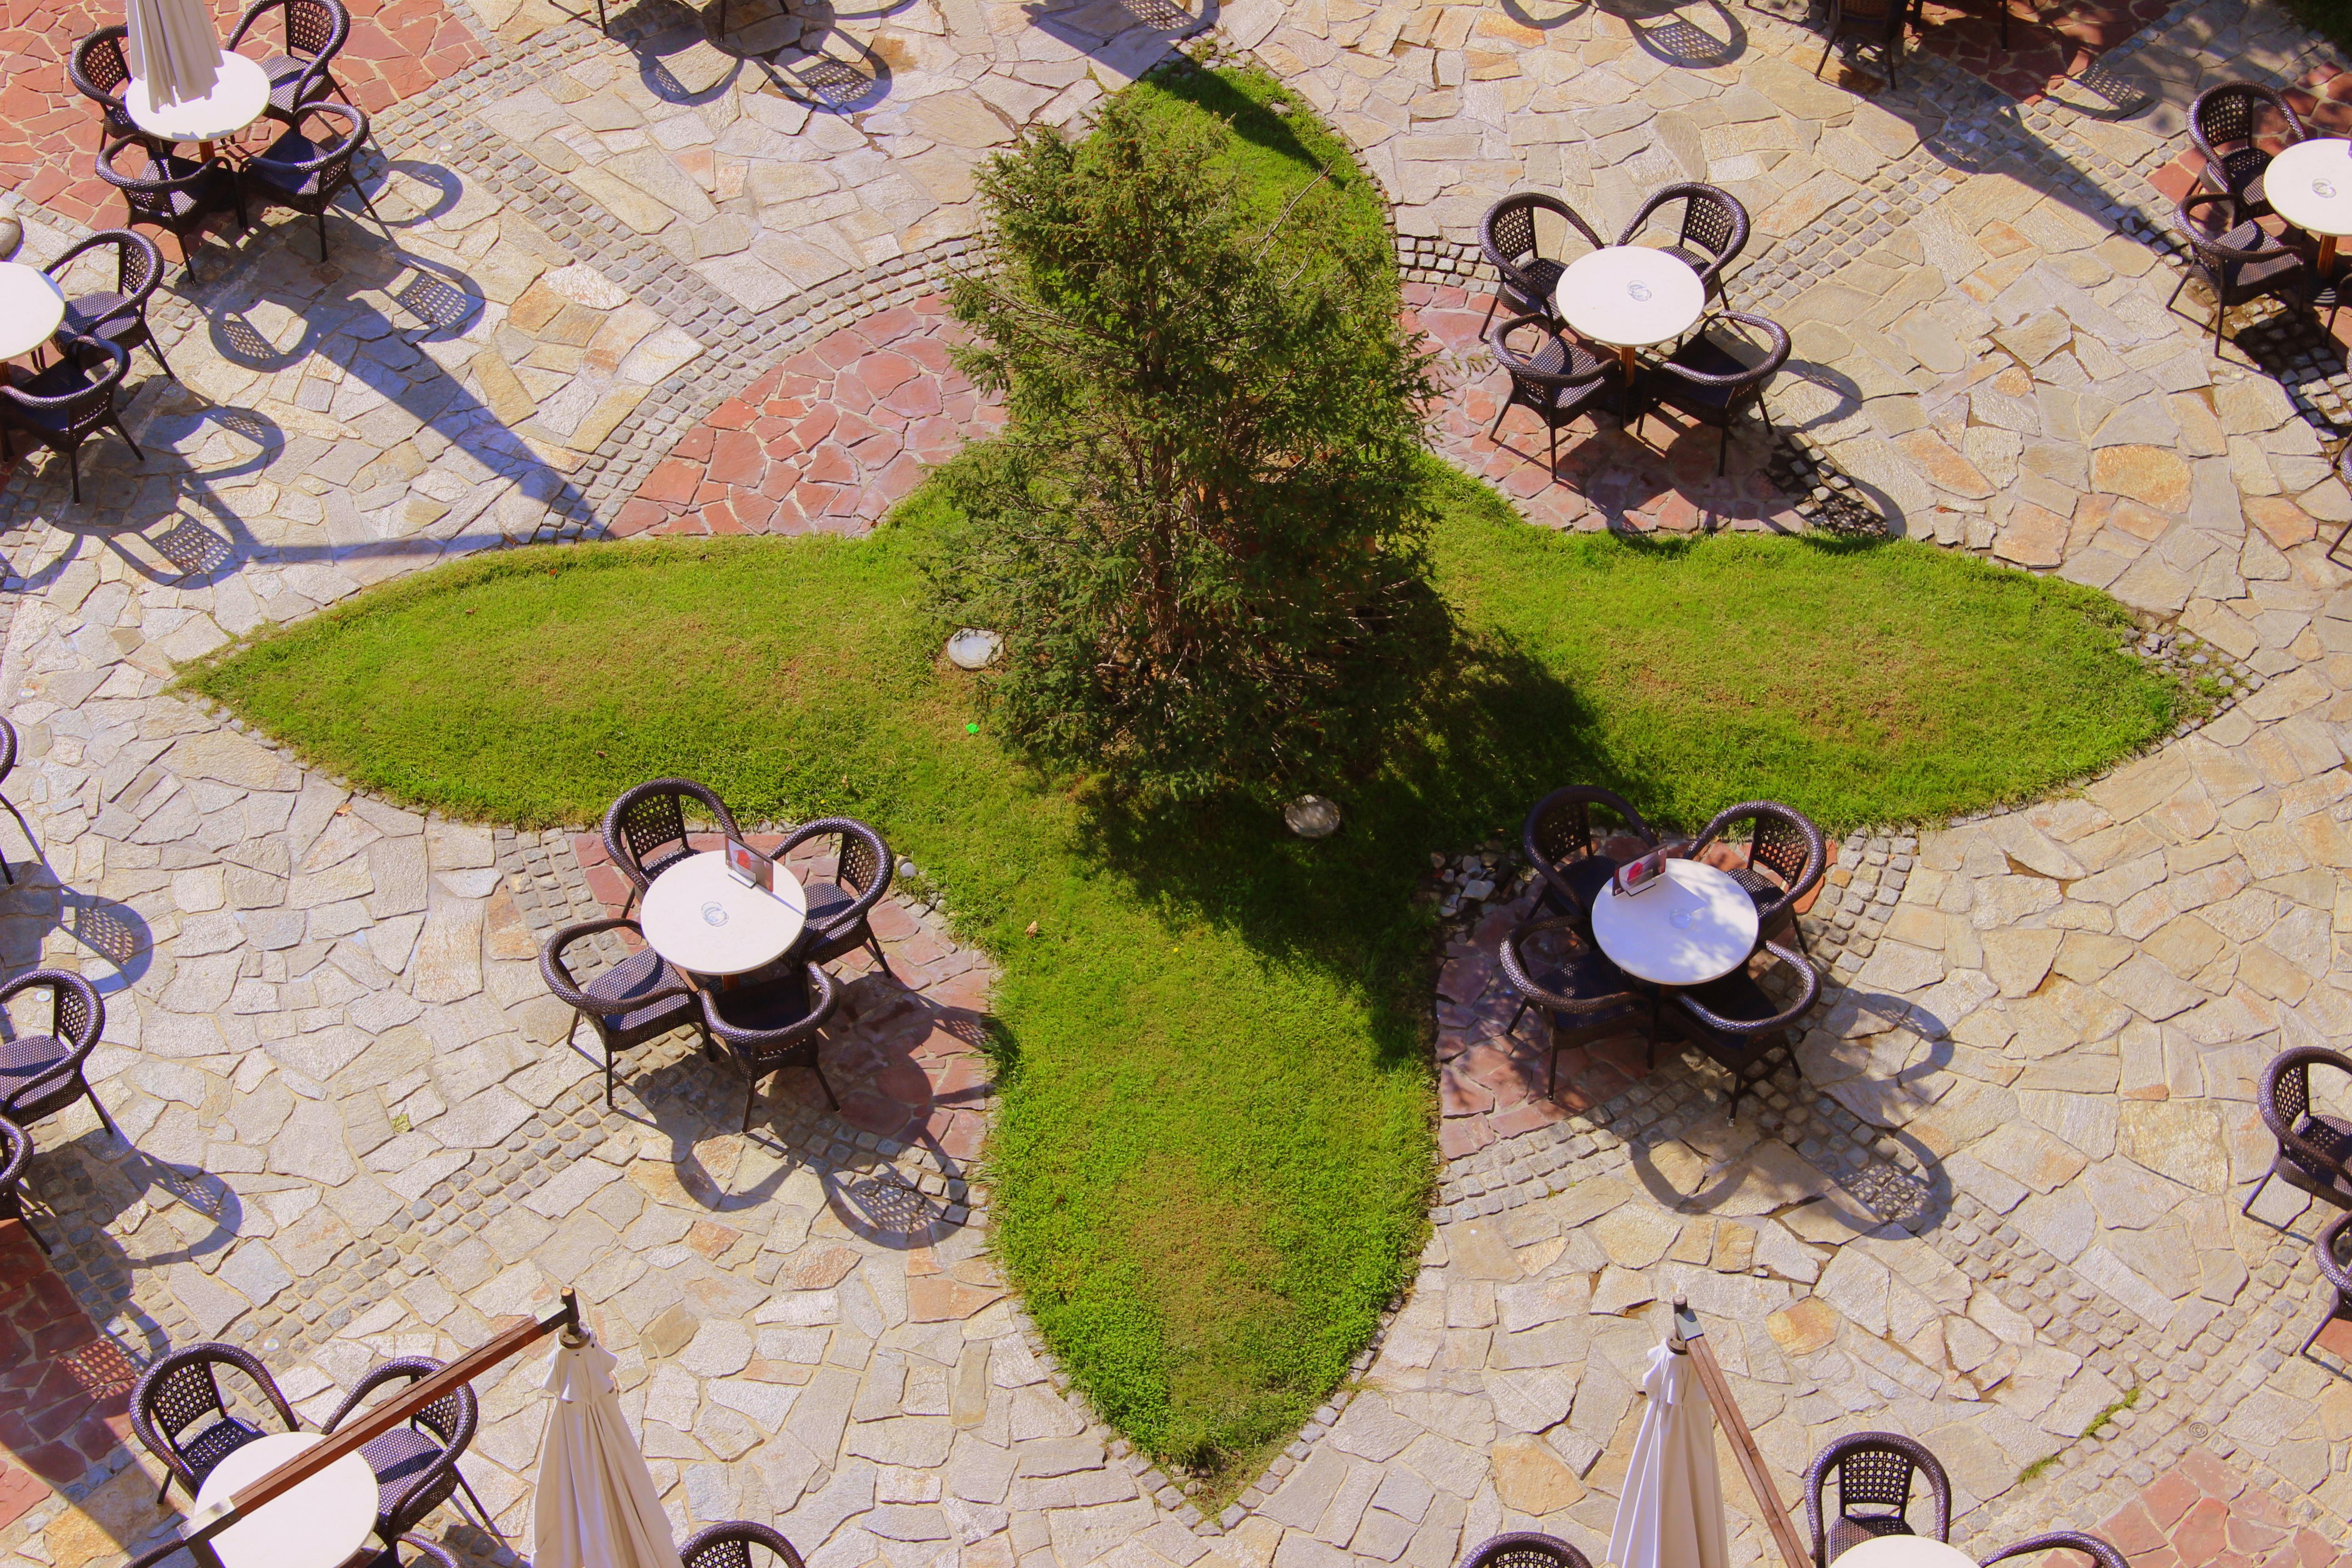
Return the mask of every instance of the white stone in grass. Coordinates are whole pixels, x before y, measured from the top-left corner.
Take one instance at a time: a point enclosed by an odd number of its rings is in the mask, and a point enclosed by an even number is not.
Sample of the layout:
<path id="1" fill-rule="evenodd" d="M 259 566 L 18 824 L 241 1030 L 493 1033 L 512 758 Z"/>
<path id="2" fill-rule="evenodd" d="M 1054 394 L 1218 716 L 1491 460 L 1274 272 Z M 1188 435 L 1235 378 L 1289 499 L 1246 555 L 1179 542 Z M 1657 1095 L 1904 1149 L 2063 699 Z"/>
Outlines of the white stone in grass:
<path id="1" fill-rule="evenodd" d="M 1301 796 L 1286 805 L 1283 812 L 1286 824 L 1294 834 L 1304 838 L 1318 839 L 1327 837 L 1337 832 L 1340 825 L 1340 813 L 1336 804 L 1324 797 L 1311 794 Z"/>
<path id="2" fill-rule="evenodd" d="M 950 661 L 960 668 L 977 671 L 995 663 L 1002 651 L 1003 640 L 1000 635 L 992 631 L 964 627 L 949 639 L 946 651 Z"/>

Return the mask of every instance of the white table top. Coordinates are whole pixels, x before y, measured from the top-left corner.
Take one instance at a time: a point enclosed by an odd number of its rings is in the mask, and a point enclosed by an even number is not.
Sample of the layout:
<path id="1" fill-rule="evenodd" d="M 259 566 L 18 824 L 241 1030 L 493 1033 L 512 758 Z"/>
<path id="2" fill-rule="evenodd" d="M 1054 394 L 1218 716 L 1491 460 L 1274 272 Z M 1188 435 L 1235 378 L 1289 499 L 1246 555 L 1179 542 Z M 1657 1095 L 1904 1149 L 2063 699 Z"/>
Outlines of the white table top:
<path id="1" fill-rule="evenodd" d="M 338 1568 L 367 1543 L 377 1518 L 377 1481 L 362 1456 L 353 1452 L 211 1539 L 224 1568 Z M 325 1439 L 317 1434 L 268 1434 L 233 1451 L 208 1474 L 196 1495 L 197 1509 L 224 1500 Z"/>
<path id="2" fill-rule="evenodd" d="M 1696 272 L 1680 258 L 1649 247 L 1605 247 L 1571 262 L 1555 287 L 1555 309 L 1574 331 L 1593 342 L 1622 347 L 1650 345 L 1678 336 L 1696 322 L 1705 307 L 1705 288 Z"/>
<path id="3" fill-rule="evenodd" d="M 2283 149 L 2265 169 L 2263 178 L 2264 196 L 2282 218 L 2308 233 L 2338 237 L 2352 236 L 2352 142 L 2340 138 L 2309 139 Z"/>
<path id="4" fill-rule="evenodd" d="M 54 281 L 38 268 L 14 262 L 0 264 L 0 360 L 26 354 L 47 342 L 58 331 L 66 301 Z"/>
<path id="5" fill-rule="evenodd" d="M 1656 984 L 1695 986 L 1722 977 L 1742 965 L 1754 951 L 1760 925 L 1752 897 L 1727 873 L 1698 861 L 1672 858 L 1664 862 L 1664 877 L 1636 895 L 1620 896 L 1612 885 L 1604 887 L 1593 906 L 1593 933 L 1604 953 L 1624 972 Z"/>
<path id="6" fill-rule="evenodd" d="M 1975 1568 L 1975 1559 L 1957 1548 L 1924 1536 L 1889 1535 L 1860 1543 L 1837 1555 L 1838 1568 Z"/>
<path id="7" fill-rule="evenodd" d="M 796 878 L 783 865 L 775 866 L 773 892 L 743 884 L 728 869 L 724 849 L 702 851 L 665 869 L 654 880 L 642 900 L 640 923 L 647 944 L 671 963 L 698 975 L 726 976 L 748 973 L 781 957 L 800 936 L 807 914 L 804 894 Z"/>
<path id="8" fill-rule="evenodd" d="M 148 82 L 134 76 L 125 85 L 125 104 L 131 119 L 140 128 L 158 137 L 175 142 L 215 140 L 239 132 L 261 117 L 270 97 L 268 78 L 259 63 L 238 54 L 226 53 L 210 92 L 202 97 L 158 106 L 151 101 Z"/>

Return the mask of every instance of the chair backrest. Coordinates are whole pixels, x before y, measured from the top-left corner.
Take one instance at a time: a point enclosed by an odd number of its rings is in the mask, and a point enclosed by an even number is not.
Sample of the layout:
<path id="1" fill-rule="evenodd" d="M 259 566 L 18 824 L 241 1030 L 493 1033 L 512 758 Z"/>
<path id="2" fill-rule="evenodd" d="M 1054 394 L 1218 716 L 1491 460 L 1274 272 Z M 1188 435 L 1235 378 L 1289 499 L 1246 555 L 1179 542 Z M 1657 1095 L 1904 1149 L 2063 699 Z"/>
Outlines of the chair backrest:
<path id="1" fill-rule="evenodd" d="M 1545 315 L 1527 314 L 1498 321 L 1488 335 L 1488 348 L 1513 380 L 1513 400 L 1526 402 L 1541 410 L 1548 405 L 1550 393 L 1560 388 L 1589 384 L 1608 374 L 1605 362 L 1580 374 L 1572 374 L 1568 345 Z"/>
<path id="2" fill-rule="evenodd" d="M 2315 1066 L 2327 1066 L 2352 1078 L 2352 1058 L 2323 1047 L 2294 1047 L 2277 1055 L 2267 1064 L 2256 1089 L 2256 1106 L 2263 1121 L 2279 1143 L 2284 1153 L 2315 1175 L 2352 1174 L 2342 1163 L 2332 1159 L 2304 1136 L 2304 1121 L 2314 1109 L 2309 1069 Z"/>
<path id="3" fill-rule="evenodd" d="M 5 1194 L 16 1184 L 30 1156 L 32 1144 L 29 1135 L 15 1122 L 0 1117 L 0 1194 Z"/>
<path id="4" fill-rule="evenodd" d="M 1481 218 L 1479 232 L 1481 249 L 1486 258 L 1514 283 L 1523 283 L 1526 266 L 1541 257 L 1536 215 L 1546 212 L 1559 217 L 1597 248 L 1603 245 L 1593 229 L 1570 205 L 1556 197 L 1538 193 L 1517 193 L 1496 202 Z"/>
<path id="5" fill-rule="evenodd" d="M 1464 1560 L 1462 1568 L 1590 1568 L 1589 1560 L 1573 1545 L 1554 1536 L 1534 1531 L 1516 1531 L 1492 1537 L 1475 1547 Z"/>
<path id="6" fill-rule="evenodd" d="M 1768 318 L 1758 314 L 1726 310 L 1719 312 L 1702 327 L 1699 336 L 1726 362 L 1740 368 L 1710 373 L 1675 358 L 1663 363 L 1659 370 L 1685 381 L 1713 389 L 1726 412 L 1735 413 L 1760 399 L 1790 354 L 1793 342 L 1785 328 Z M 1763 356 L 1752 363 L 1722 346 L 1720 341 L 1708 335 L 1710 330 L 1721 323 L 1732 323 L 1755 330 L 1765 338 Z"/>
<path id="7" fill-rule="evenodd" d="M 99 249 L 112 249 L 116 261 L 116 289 L 129 303 L 142 304 L 160 278 L 163 265 L 160 248 L 145 237 L 129 229 L 110 229 L 94 233 L 78 242 L 43 269 L 52 279 L 61 277 L 77 258 Z"/>
<path id="8" fill-rule="evenodd" d="M 129 371 L 129 353 L 121 344 L 106 339 L 84 336 L 64 339 L 63 351 L 77 356 L 86 368 L 93 356 L 106 363 L 85 384 L 68 393 L 49 396 L 37 395 L 15 386 L 0 385 L 0 395 L 23 406 L 39 407 L 64 417 L 62 435 L 70 441 L 84 438 L 114 419 L 114 392 Z M 67 992 L 61 989 L 57 1001 L 61 1012 L 69 1005 Z"/>
<path id="9" fill-rule="evenodd" d="M 1565 964 L 1560 973 L 1568 984 L 1583 987 L 1574 991 L 1556 991 L 1547 987 L 1527 952 L 1528 944 L 1544 938 L 1554 938 L 1570 950 L 1591 950 L 1582 930 L 1585 921 L 1578 916 L 1557 916 L 1525 922 L 1507 934 L 1497 947 L 1498 965 L 1507 984 L 1525 1003 L 1571 1015 L 1601 1013 L 1633 997 L 1630 991 L 1604 991 L 1591 985 L 1591 971 L 1580 972 L 1580 965 Z"/>
<path id="10" fill-rule="evenodd" d="M 135 1387 L 130 1405 L 133 1428 L 149 1448 L 185 1477 L 190 1469 L 177 1445 L 177 1436 L 207 1415 L 226 1415 L 228 1412 L 215 1373 L 224 1364 L 244 1373 L 291 1432 L 299 1426 L 269 1373 L 254 1356 L 237 1347 L 218 1343 L 200 1343 L 170 1352 L 151 1365 Z"/>
<path id="11" fill-rule="evenodd" d="M 713 791 L 697 782 L 682 778 L 651 780 L 625 791 L 608 810 L 601 828 L 607 854 L 641 890 L 650 884 L 642 864 L 666 845 L 686 843 L 685 805 L 689 799 L 698 804 L 729 838 L 742 837 L 730 814 Z"/>
<path id="12" fill-rule="evenodd" d="M 2200 191 L 2189 194 L 2176 205 L 2174 226 L 2190 247 L 2199 264 L 2214 274 L 2248 261 L 2291 254 L 2255 223 L 2237 198 L 2223 193 Z"/>
<path id="13" fill-rule="evenodd" d="M 1826 845 L 1819 828 L 1794 808 L 1771 801 L 1747 801 L 1727 807 L 1715 816 L 1701 832 L 1693 847 L 1694 858 L 1744 821 L 1752 824 L 1746 865 L 1768 868 L 1780 879 L 1785 892 L 1766 912 L 1767 918 L 1810 890 L 1826 869 Z"/>
<path id="14" fill-rule="evenodd" d="M 68 58 L 68 79 L 79 92 L 100 104 L 119 119 L 127 117 L 121 89 L 130 79 L 125 43 L 128 27 L 121 24 L 99 28 L 78 41 Z"/>
<path id="15" fill-rule="evenodd" d="M 18 738 L 12 722 L 4 717 L 0 717 L 0 781 L 5 781 L 13 769 L 18 752 Z"/>
<path id="16" fill-rule="evenodd" d="M 288 56 L 305 60 L 333 58 L 347 39 L 350 26 L 349 12 L 338 0 L 259 0 L 244 13 L 230 37 L 233 48 L 273 10 L 282 12 Z"/>
<path id="17" fill-rule="evenodd" d="M 683 1568 L 754 1568 L 753 1547 L 763 1548 L 789 1568 L 803 1568 L 803 1559 L 786 1538 L 771 1527 L 750 1521 L 733 1521 L 711 1524 L 695 1534 L 678 1550 Z"/>
<path id="18" fill-rule="evenodd" d="M 1980 1568 L 1990 1568 L 1991 1564 L 2011 1558 L 2032 1555 L 2056 1550 L 2069 1550 L 2079 1552 L 2089 1558 L 2096 1568 L 2129 1568 L 2128 1560 L 2119 1549 L 2100 1538 L 2075 1531 L 2055 1531 L 2031 1536 L 1981 1560 Z"/>
<path id="19" fill-rule="evenodd" d="M 2315 1260 L 2323 1276 L 2339 1293 L 2338 1315 L 2352 1315 L 2352 1210 L 2338 1214 L 2321 1228 L 2314 1243 Z"/>
<path id="20" fill-rule="evenodd" d="M 1864 1431 L 1838 1438 L 1824 1447 L 1809 1467 L 1805 1479 L 1806 1505 L 1817 1563 L 1825 1552 L 1826 1525 L 1822 1495 L 1830 1474 L 1836 1475 L 1841 1517 L 1902 1517 L 1907 1509 L 1915 1476 L 1926 1476 L 1936 1506 L 1935 1540 L 1949 1541 L 1949 1482 L 1939 1461 L 1925 1447 L 1896 1434 Z"/>
<path id="21" fill-rule="evenodd" d="M 2253 144 L 2261 137 L 2273 134 L 2290 145 L 2308 134 L 2301 118 L 2283 96 L 2270 89 L 2252 82 L 2228 82 L 2208 89 L 2192 101 L 2189 117 L 2192 139 L 2200 151 L 2213 159 L 2230 147 Z"/>
<path id="22" fill-rule="evenodd" d="M 1892 31 L 1902 26 L 1909 15 L 1910 0 L 1836 0 L 1835 26 L 1841 29 L 1851 24 L 1862 26 L 1883 26 Z"/>
<path id="23" fill-rule="evenodd" d="M 349 181 L 352 160 L 367 134 L 368 120 L 362 110 L 341 103 L 315 100 L 301 106 L 295 114 L 296 128 L 316 147 L 312 157 L 290 163 L 265 156 L 255 156 L 247 166 L 289 188 L 315 180 L 308 198 L 325 203 Z M 317 126 L 302 131 L 305 122 L 326 121 L 324 135 Z"/>
<path id="24" fill-rule="evenodd" d="M 1685 204 L 1679 237 L 1683 244 L 1714 258 L 1702 274 L 1708 279 L 1719 277 L 1722 268 L 1738 255 L 1748 237 L 1750 223 L 1744 206 L 1728 191 L 1701 182 L 1683 182 L 1664 186 L 1646 200 L 1618 242 L 1628 246 L 1656 210 L 1679 199 Z"/>
<path id="25" fill-rule="evenodd" d="M 1655 837 L 1635 808 L 1620 795 L 1603 787 L 1575 785 L 1556 790 L 1536 805 L 1523 823 L 1522 851 L 1541 874 L 1567 862 L 1600 852 L 1600 837 L 1594 829 L 1593 809 L 1597 806 L 1616 817 L 1633 836 L 1654 845 Z"/>
<path id="26" fill-rule="evenodd" d="M 93 1041 L 104 1026 L 104 1003 L 89 982 L 78 973 L 59 969 L 37 969 L 16 975 L 0 986 L 0 1005 L 26 990 L 47 988 L 52 995 L 50 1034 L 75 1051 Z"/>

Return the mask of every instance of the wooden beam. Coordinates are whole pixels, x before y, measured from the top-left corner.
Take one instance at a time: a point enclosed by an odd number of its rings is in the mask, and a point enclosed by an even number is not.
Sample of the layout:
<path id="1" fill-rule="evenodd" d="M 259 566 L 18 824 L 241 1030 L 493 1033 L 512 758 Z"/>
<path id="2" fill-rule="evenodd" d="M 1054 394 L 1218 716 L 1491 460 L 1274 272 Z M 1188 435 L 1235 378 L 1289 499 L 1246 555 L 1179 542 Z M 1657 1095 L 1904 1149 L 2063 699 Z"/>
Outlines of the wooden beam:
<path id="1" fill-rule="evenodd" d="M 491 1341 L 411 1386 L 405 1393 L 371 1408 L 352 1424 L 249 1484 L 234 1496 L 200 1509 L 193 1516 L 178 1545 L 194 1549 L 200 1563 L 214 1555 L 205 1544 L 224 1530 L 364 1446 L 423 1409 L 553 1331 L 578 1330 L 580 1323 L 576 1296 L 567 1289 L 559 1306 L 534 1321 L 527 1321 L 495 1335 Z"/>
<path id="2" fill-rule="evenodd" d="M 1730 1440 L 1733 1452 L 1787 1568 L 1812 1568 L 1811 1553 L 1801 1541 L 1769 1473 L 1766 1464 L 1721 1369 L 1706 1341 L 1704 1328 L 1681 1294 L 1674 1300 L 1674 1336 L 1669 1342 L 1670 1350 L 1689 1355 L 1709 1401 Z"/>

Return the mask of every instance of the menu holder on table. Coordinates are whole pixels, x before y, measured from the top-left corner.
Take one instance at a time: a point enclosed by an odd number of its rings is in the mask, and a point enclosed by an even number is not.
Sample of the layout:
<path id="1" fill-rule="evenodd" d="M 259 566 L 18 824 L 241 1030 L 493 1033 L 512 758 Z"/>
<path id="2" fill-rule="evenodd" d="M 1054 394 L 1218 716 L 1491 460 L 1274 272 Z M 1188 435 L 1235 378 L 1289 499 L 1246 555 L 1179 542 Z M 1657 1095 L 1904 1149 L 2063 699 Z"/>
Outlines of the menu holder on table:
<path id="1" fill-rule="evenodd" d="M 730 838 L 725 850 L 729 871 L 741 884 L 773 892 L 773 863 L 747 844 Z"/>
<path id="2" fill-rule="evenodd" d="M 1614 892 L 1620 896 L 1632 896 L 1643 892 L 1664 879 L 1664 868 L 1668 857 L 1667 849 L 1659 848 L 1619 867 L 1611 882 Z"/>

